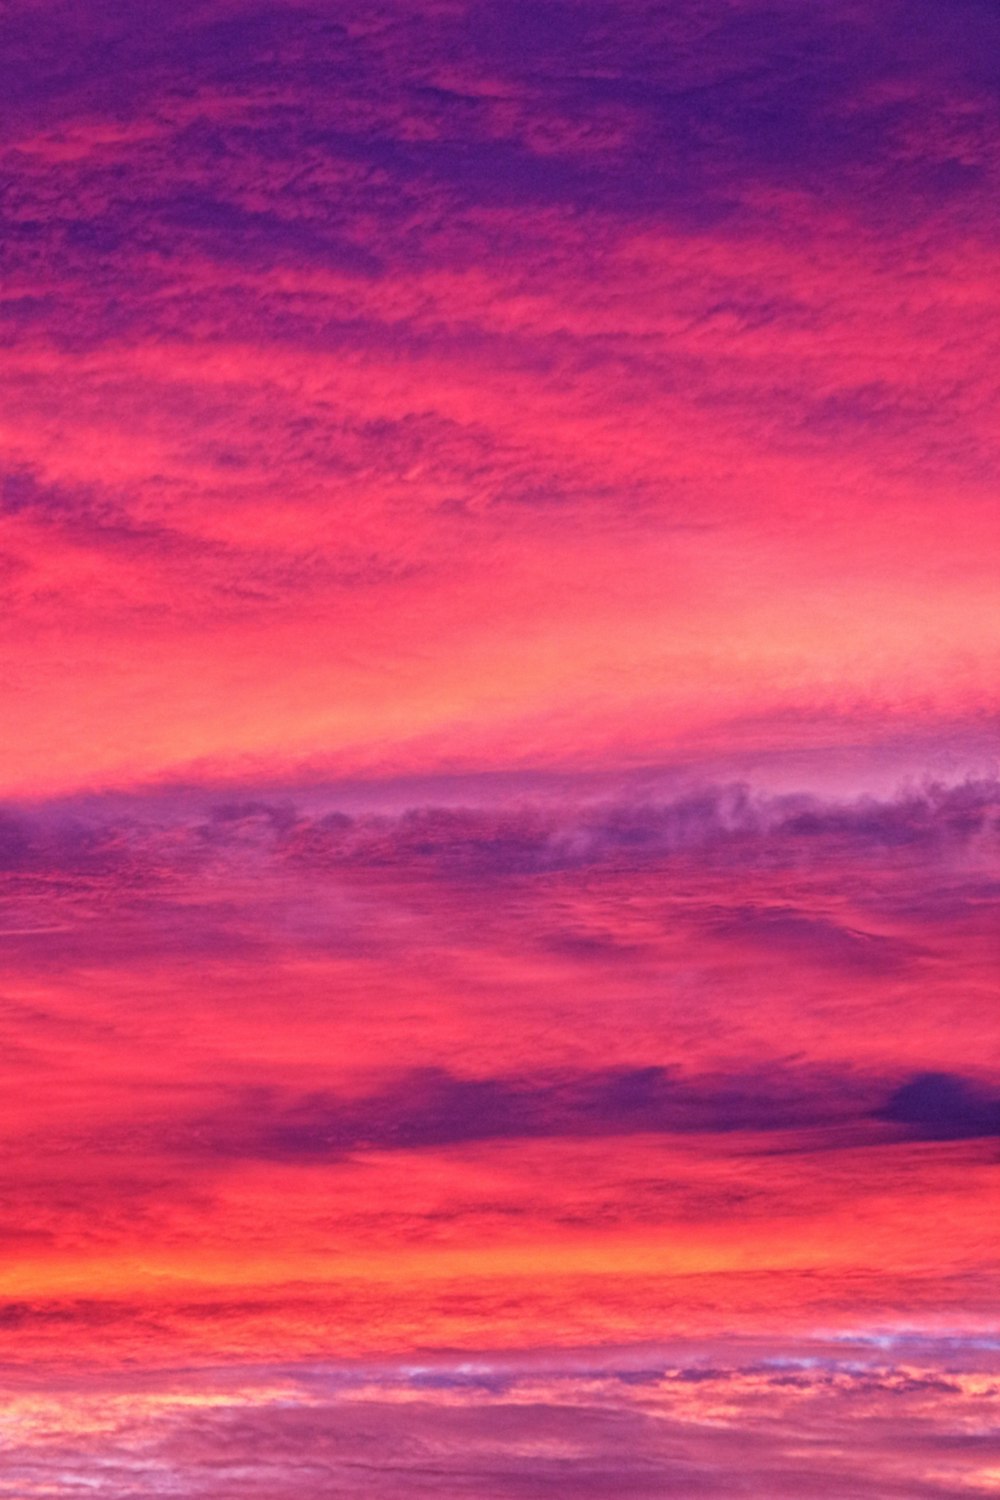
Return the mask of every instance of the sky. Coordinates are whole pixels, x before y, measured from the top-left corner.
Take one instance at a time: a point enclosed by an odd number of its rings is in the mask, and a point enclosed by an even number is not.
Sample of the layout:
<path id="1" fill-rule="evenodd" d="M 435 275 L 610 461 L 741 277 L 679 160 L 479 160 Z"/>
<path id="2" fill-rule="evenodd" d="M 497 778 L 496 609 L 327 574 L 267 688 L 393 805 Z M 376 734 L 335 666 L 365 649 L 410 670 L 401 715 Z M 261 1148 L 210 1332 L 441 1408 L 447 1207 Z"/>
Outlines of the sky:
<path id="1" fill-rule="evenodd" d="M 12 0 L 0 18 L 0 1042 L 0 1496 L 308 1500 L 653 1500 L 942 1500 L 1000 1494 L 1000 943 L 1000 762 L 995 693 L 1000 642 L 1000 15 L 993 0 L 542 0 L 527 6 L 479 0 Z"/>

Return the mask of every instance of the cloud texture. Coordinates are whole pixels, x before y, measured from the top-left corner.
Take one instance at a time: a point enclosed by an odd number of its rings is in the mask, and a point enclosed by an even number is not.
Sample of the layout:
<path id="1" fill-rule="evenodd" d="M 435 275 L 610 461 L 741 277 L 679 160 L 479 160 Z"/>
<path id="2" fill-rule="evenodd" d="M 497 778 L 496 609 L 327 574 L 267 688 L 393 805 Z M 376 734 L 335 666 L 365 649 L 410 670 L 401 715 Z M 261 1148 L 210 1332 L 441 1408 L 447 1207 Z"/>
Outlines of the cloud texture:
<path id="1" fill-rule="evenodd" d="M 997 445 L 1000 17 L 992 0 L 673 0 L 424 1 L 12 0 L 0 18 L 0 339 L 0 1367 L 0 1495 L 334 1497 L 726 1496 L 940 1500 L 996 1490 L 998 1068 Z"/>

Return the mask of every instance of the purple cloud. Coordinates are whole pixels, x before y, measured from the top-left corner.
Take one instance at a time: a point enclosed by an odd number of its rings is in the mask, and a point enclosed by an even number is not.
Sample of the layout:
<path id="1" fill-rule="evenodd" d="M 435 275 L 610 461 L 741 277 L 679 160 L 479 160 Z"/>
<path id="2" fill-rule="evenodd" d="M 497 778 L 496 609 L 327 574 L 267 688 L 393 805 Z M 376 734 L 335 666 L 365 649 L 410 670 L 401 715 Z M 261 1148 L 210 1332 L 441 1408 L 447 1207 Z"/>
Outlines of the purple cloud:
<path id="1" fill-rule="evenodd" d="M 192 1120 L 159 1122 L 156 1135 L 167 1152 L 220 1161 L 243 1158 L 325 1163 L 357 1152 L 433 1150 L 476 1143 L 649 1135 L 784 1133 L 784 1149 L 879 1146 L 908 1139 L 971 1139 L 1000 1132 L 1000 1099 L 979 1083 L 948 1075 L 925 1073 L 897 1086 L 882 1076 L 775 1063 L 739 1074 L 686 1075 L 661 1065 L 465 1078 L 441 1068 L 414 1069 L 361 1096 L 344 1097 L 329 1089 L 299 1095 L 261 1085 Z M 871 1120 L 897 1127 L 892 1131 L 871 1128 Z"/>
<path id="2" fill-rule="evenodd" d="M 877 1113 L 879 1118 L 903 1127 L 915 1138 L 929 1140 L 961 1140 L 1000 1135 L 1000 1094 L 992 1093 L 975 1083 L 946 1072 L 922 1072 L 900 1085 Z"/>

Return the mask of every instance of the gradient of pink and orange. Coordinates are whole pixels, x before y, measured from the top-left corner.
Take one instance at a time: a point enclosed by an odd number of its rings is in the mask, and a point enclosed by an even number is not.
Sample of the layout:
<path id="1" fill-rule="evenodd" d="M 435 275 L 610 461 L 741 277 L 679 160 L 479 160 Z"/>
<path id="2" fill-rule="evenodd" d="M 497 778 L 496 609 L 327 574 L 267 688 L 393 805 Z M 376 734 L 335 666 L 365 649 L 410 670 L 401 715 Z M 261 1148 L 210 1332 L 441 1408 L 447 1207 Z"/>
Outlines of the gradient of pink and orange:
<path id="1" fill-rule="evenodd" d="M 762 1500 L 935 1500 L 1000 1492 L 1000 1018 L 997 945 L 1000 254 L 1000 18 L 991 0 L 676 0 L 424 0 L 12 1 L 0 24 L 4 62 L 0 416 L 0 1072 L 0 1497 L 523 1500 L 757 1496 Z"/>

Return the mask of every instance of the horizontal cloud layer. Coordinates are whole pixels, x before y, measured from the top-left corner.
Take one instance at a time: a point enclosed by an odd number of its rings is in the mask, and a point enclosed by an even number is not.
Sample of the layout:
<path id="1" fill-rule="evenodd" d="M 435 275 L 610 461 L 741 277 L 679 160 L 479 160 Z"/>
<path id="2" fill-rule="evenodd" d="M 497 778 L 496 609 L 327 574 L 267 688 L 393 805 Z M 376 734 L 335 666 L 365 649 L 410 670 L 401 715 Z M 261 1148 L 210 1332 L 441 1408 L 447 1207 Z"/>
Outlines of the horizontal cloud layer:
<path id="1" fill-rule="evenodd" d="M 219 855 L 265 856 L 318 874 L 324 868 L 404 866 L 483 878 L 554 871 L 613 860 L 649 861 L 692 852 L 738 861 L 742 858 L 826 859 L 832 849 L 854 858 L 909 850 L 942 858 L 980 850 L 988 859 L 1000 837 L 1000 783 L 990 778 L 927 786 L 891 797 L 838 800 L 803 793 L 783 796 L 758 793 L 745 784 L 708 785 L 686 793 L 652 796 L 642 788 L 616 800 L 526 793 L 493 806 L 488 802 L 430 805 L 391 812 L 316 811 L 317 798 L 259 795 L 241 800 L 214 799 L 206 792 L 173 799 L 169 793 L 129 797 L 120 811 L 98 798 L 77 800 L 73 811 L 10 805 L 0 815 L 0 858 L 3 870 L 99 874 L 134 868 L 167 875 L 173 860 L 179 874 L 193 874 Z"/>
<path id="2" fill-rule="evenodd" d="M 996 1455 L 989 1422 L 999 1391 L 996 1358 L 973 1338 L 948 1345 L 888 1338 L 877 1353 L 863 1337 L 839 1343 L 666 1350 L 583 1352 L 522 1362 L 486 1354 L 470 1360 L 432 1358 L 394 1366 L 282 1366 L 184 1375 L 67 1385 L 57 1406 L 44 1394 L 13 1392 L 7 1407 L 6 1463 L 0 1491 L 12 1496 L 57 1485 L 62 1495 L 84 1494 L 98 1462 L 101 1487 L 111 1500 L 176 1493 L 221 1500 L 242 1496 L 341 1495 L 363 1488 L 371 1496 L 488 1494 L 537 1500 L 565 1487 L 594 1500 L 662 1495 L 664 1487 L 719 1500 L 738 1491 L 797 1500 L 847 1500 L 873 1487 L 888 1500 L 941 1500 L 988 1491 Z M 65 1425 L 62 1441 L 53 1441 L 53 1417 Z"/>

